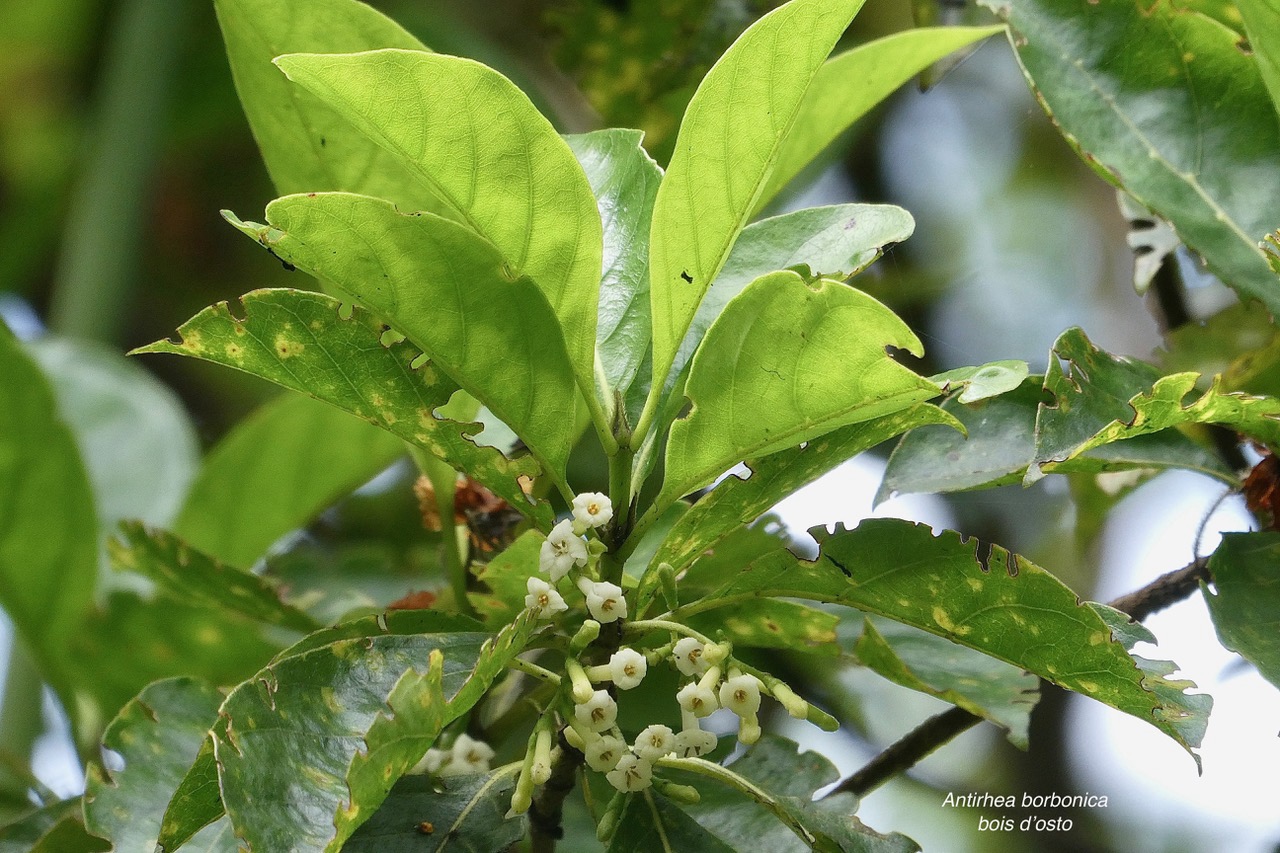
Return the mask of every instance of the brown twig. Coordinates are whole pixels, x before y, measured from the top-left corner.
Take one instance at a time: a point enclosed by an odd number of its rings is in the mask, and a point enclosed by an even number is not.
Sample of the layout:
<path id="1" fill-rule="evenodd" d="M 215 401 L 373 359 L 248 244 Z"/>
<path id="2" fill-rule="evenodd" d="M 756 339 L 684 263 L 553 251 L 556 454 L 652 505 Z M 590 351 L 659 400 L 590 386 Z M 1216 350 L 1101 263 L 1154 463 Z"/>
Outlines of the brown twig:
<path id="1" fill-rule="evenodd" d="M 930 754 L 984 719 L 958 707 L 954 708 L 930 718 L 885 749 L 857 771 L 840 783 L 825 796 L 848 792 L 863 796 L 894 776 L 909 769 Z M 1187 597 L 1198 588 L 1201 581 L 1209 579 L 1205 560 L 1197 560 L 1185 567 L 1165 574 L 1140 589 L 1110 601 L 1108 605 L 1139 621 Z"/>

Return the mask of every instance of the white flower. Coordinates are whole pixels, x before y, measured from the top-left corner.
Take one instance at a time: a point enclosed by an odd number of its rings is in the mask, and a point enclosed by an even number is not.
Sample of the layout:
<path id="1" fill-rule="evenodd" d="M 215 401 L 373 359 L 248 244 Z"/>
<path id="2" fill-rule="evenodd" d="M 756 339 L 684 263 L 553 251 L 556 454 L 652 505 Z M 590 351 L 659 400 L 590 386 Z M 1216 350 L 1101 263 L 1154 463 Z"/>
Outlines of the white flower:
<path id="1" fill-rule="evenodd" d="M 430 748 L 423 757 L 409 772 L 411 774 L 434 773 L 438 773 L 447 759 L 451 756 L 451 751 L 442 749 Z"/>
<path id="2" fill-rule="evenodd" d="M 539 619 L 549 619 L 569 608 L 561 595 L 548 583 L 540 578 L 531 576 L 527 580 L 527 588 L 528 594 L 525 599 L 526 607 L 534 611 Z"/>
<path id="3" fill-rule="evenodd" d="M 700 718 L 710 716 L 719 706 L 714 691 L 701 685 L 697 682 L 691 682 L 678 692 L 676 698 L 682 710 L 687 711 Z"/>
<path id="4" fill-rule="evenodd" d="M 647 673 L 647 659 L 642 653 L 630 648 L 622 648 L 612 654 L 609 663 L 609 668 L 612 682 L 620 689 L 628 690 L 638 686 Z"/>
<path id="5" fill-rule="evenodd" d="M 674 736 L 674 751 L 681 757 L 696 757 L 704 755 L 715 749 L 718 741 L 714 733 L 696 728 L 687 728 Z"/>
<path id="6" fill-rule="evenodd" d="M 586 598 L 586 605 L 593 618 L 602 624 L 607 624 L 627 617 L 627 607 L 622 588 L 610 582 L 592 582 L 585 578 L 580 578 L 577 585 Z"/>
<path id="7" fill-rule="evenodd" d="M 675 750 L 675 734 L 668 726 L 655 724 L 647 727 L 637 735 L 633 747 L 633 751 L 642 758 L 651 762 L 663 757 Z"/>
<path id="8" fill-rule="evenodd" d="M 575 706 L 575 717 L 592 731 L 599 732 L 609 729 L 614 725 L 617 715 L 617 705 L 614 699 L 604 690 L 596 690 L 588 701 Z"/>
<path id="9" fill-rule="evenodd" d="M 739 674 L 725 680 L 720 687 L 719 698 L 722 706 L 731 710 L 740 717 L 754 716 L 758 711 L 761 703 L 760 682 L 756 677 L 748 674 Z"/>
<path id="10" fill-rule="evenodd" d="M 579 536 L 574 534 L 572 521 L 566 519 L 555 526 L 542 545 L 540 552 L 540 570 L 549 574 L 552 583 L 556 583 L 568 573 L 571 568 L 585 565 L 589 559 L 585 541 Z"/>
<path id="11" fill-rule="evenodd" d="M 691 637 L 685 637 L 678 641 L 673 648 L 672 657 L 681 673 L 688 676 L 699 676 L 705 673 L 709 665 L 704 658 L 704 645 L 699 641 Z"/>
<path id="12" fill-rule="evenodd" d="M 490 760 L 495 756 L 494 750 L 484 742 L 476 740 L 463 733 L 455 741 L 450 752 L 451 760 L 440 771 L 440 776 L 449 776 L 490 771 Z"/>
<path id="13" fill-rule="evenodd" d="M 614 769 L 606 774 L 607 780 L 618 790 L 622 792 L 634 792 L 646 789 L 652 784 L 652 767 L 651 763 L 631 753 L 623 755 Z"/>
<path id="14" fill-rule="evenodd" d="M 594 492 L 577 495 L 572 502 L 572 512 L 574 520 L 574 528 L 580 533 L 589 528 L 598 528 L 608 523 L 613 517 L 613 509 L 610 499 L 602 493 Z"/>
<path id="15" fill-rule="evenodd" d="M 584 752 L 586 762 L 590 768 L 598 772 L 606 773 L 614 769 L 627 751 L 627 747 L 624 741 L 614 735 L 603 735 L 588 744 Z"/>

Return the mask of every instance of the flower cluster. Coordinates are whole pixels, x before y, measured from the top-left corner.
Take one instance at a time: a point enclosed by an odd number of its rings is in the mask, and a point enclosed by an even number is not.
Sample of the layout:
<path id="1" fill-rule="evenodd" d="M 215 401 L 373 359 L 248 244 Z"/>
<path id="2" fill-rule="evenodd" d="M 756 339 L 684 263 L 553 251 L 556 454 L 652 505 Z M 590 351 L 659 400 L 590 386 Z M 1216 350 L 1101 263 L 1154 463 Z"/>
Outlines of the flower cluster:
<path id="1" fill-rule="evenodd" d="M 445 777 L 489 771 L 491 761 L 495 754 L 494 750 L 487 744 L 463 733 L 458 735 L 449 749 L 431 748 L 410 772 L 415 773 L 430 773 Z"/>

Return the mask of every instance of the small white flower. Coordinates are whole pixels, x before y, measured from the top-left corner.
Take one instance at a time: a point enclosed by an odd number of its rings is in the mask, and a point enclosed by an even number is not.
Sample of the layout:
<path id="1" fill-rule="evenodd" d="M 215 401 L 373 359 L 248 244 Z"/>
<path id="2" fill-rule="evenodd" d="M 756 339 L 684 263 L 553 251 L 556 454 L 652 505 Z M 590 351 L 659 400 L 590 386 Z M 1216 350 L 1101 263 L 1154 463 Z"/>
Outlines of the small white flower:
<path id="1" fill-rule="evenodd" d="M 629 690 L 639 685 L 647 672 L 647 659 L 642 653 L 630 648 L 622 648 L 612 654 L 609 663 L 611 679 L 620 690 Z"/>
<path id="2" fill-rule="evenodd" d="M 652 784 L 652 767 L 651 763 L 631 753 L 623 755 L 614 769 L 606 774 L 606 779 L 618 790 L 622 792 L 634 792 L 646 789 Z"/>
<path id="3" fill-rule="evenodd" d="M 622 588 L 610 582 L 592 582 L 585 578 L 579 578 L 578 587 L 585 597 L 587 607 L 593 618 L 602 624 L 611 623 L 627 617 L 627 607 Z"/>
<path id="4" fill-rule="evenodd" d="M 491 761 L 495 754 L 494 750 L 482 741 L 476 740 L 463 733 L 456 739 L 450 752 L 452 760 L 439 771 L 441 776 L 457 775 L 489 771 Z"/>
<path id="5" fill-rule="evenodd" d="M 585 565 L 588 560 L 587 543 L 579 536 L 574 534 L 572 521 L 566 519 L 555 526 L 541 546 L 540 555 L 540 570 L 549 574 L 552 583 L 556 583 L 568 573 L 571 568 Z"/>
<path id="6" fill-rule="evenodd" d="M 718 742 L 717 738 L 714 733 L 696 728 L 687 728 L 674 736 L 674 749 L 678 756 L 686 758 L 702 756 L 714 750 Z"/>
<path id="7" fill-rule="evenodd" d="M 655 761 L 669 754 L 675 750 L 675 734 L 668 726 L 655 724 L 647 727 L 637 735 L 633 747 L 633 751 L 642 758 L 650 762 Z"/>
<path id="8" fill-rule="evenodd" d="M 687 711 L 700 718 L 707 717 L 719 707 L 714 691 L 701 685 L 697 682 L 692 682 L 677 692 L 676 698 L 682 710 Z"/>
<path id="9" fill-rule="evenodd" d="M 420 761 L 409 771 L 411 774 L 434 773 L 439 772 L 447 759 L 451 757 L 451 751 L 442 749 L 430 748 Z"/>
<path id="10" fill-rule="evenodd" d="M 617 717 L 617 705 L 614 699 L 604 690 L 596 690 L 588 701 L 575 706 L 575 717 L 592 731 L 599 732 L 609 729 L 614 725 Z"/>
<path id="11" fill-rule="evenodd" d="M 613 517 L 613 509 L 610 499 L 602 493 L 594 492 L 577 495 L 572 502 L 572 512 L 574 520 L 574 527 L 578 532 L 582 532 L 589 528 L 598 528 L 608 523 Z"/>
<path id="12" fill-rule="evenodd" d="M 678 641 L 673 648 L 672 657 L 681 673 L 688 676 L 699 676 L 705 673 L 709 665 L 703 655 L 705 646 L 699 641 L 691 637 L 685 637 Z"/>
<path id="13" fill-rule="evenodd" d="M 614 769 L 627 751 L 627 747 L 624 741 L 614 735 L 603 735 L 588 744 L 584 752 L 586 762 L 590 768 L 598 772 L 606 773 Z"/>
<path id="14" fill-rule="evenodd" d="M 552 619 L 556 614 L 567 610 L 568 606 L 561 594 L 548 583 L 540 578 L 531 576 L 527 580 L 527 590 L 528 594 L 525 599 L 525 606 L 534 611 L 539 619 Z"/>
<path id="15" fill-rule="evenodd" d="M 761 703 L 760 682 L 756 677 L 748 674 L 739 674 L 725 680 L 720 687 L 719 698 L 722 706 L 731 710 L 740 717 L 754 716 L 758 711 Z"/>

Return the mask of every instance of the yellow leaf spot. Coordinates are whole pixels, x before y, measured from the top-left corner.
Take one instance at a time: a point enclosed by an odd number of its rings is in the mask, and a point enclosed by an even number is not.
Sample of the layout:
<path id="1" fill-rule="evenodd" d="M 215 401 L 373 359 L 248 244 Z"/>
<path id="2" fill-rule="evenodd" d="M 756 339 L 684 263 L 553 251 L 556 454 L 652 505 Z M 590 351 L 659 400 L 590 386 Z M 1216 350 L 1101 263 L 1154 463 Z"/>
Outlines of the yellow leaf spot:
<path id="1" fill-rule="evenodd" d="M 300 353 L 305 349 L 305 345 L 299 342 L 290 339 L 283 334 L 276 336 L 274 344 L 277 355 L 282 359 L 288 359 Z"/>
<path id="2" fill-rule="evenodd" d="M 943 608 L 936 606 L 932 609 L 932 617 L 934 622 L 946 632 L 959 636 L 964 636 L 971 632 L 972 628 L 965 626 L 959 626 L 954 623 Z"/>

